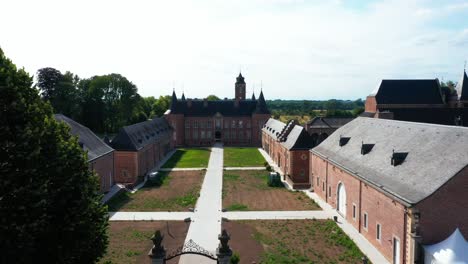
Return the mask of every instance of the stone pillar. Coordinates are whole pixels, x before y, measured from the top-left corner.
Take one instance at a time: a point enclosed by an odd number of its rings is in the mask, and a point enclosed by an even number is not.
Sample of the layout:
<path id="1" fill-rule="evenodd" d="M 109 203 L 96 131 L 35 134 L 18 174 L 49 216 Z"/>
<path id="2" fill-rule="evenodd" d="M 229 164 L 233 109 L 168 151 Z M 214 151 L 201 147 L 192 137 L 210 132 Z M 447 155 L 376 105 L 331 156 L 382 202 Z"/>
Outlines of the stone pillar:
<path id="1" fill-rule="evenodd" d="M 228 243 L 230 237 L 226 231 L 227 230 L 223 230 L 221 234 L 217 237 L 220 241 L 220 243 L 216 251 L 216 254 L 218 258 L 218 263 L 221 264 L 229 264 L 232 255 L 232 251 L 229 246 Z"/>
<path id="2" fill-rule="evenodd" d="M 164 264 L 166 263 L 165 259 L 166 255 L 166 252 L 164 246 L 162 246 L 162 241 L 164 237 L 160 232 L 161 231 L 157 230 L 151 239 L 153 242 L 153 247 L 149 253 L 148 256 L 149 256 L 151 260 L 151 264 Z"/>

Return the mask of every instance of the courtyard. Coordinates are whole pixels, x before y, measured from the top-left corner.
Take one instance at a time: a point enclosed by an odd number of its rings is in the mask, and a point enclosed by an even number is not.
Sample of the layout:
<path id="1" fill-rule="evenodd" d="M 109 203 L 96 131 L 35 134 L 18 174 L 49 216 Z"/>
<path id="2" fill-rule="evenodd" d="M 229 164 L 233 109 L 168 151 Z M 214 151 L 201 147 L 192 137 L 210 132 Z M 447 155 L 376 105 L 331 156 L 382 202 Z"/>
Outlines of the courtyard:
<path id="1" fill-rule="evenodd" d="M 159 172 L 157 178 L 148 180 L 143 188 L 134 193 L 126 192 L 122 192 L 111 199 L 108 203 L 109 211 L 160 211 L 188 211 L 188 209 L 194 207 L 198 198 L 204 174 L 202 171 L 174 171 L 170 172 Z"/>
<path id="2" fill-rule="evenodd" d="M 307 197 L 303 192 L 291 191 L 282 186 L 276 187 L 270 187 L 267 183 L 269 171 L 263 170 L 236 170 L 234 171 L 224 171 L 223 176 L 223 207 L 229 211 L 244 211 L 248 210 L 253 211 L 269 211 L 292 210 L 320 210 L 320 207 Z"/>
<path id="3" fill-rule="evenodd" d="M 289 190 L 284 186 L 272 187 L 267 184 L 269 172 L 265 169 L 253 169 L 249 167 L 263 167 L 265 160 L 264 155 L 254 148 L 228 148 L 227 152 L 221 145 L 216 145 L 211 149 L 189 149 L 177 150 L 174 155 L 166 164 L 170 163 L 174 170 L 159 172 L 159 178 L 147 181 L 144 187 L 133 193 L 125 192 L 112 199 L 109 203 L 111 225 L 109 229 L 110 243 L 108 252 L 101 263 L 138 263 L 150 261 L 147 254 L 151 247 L 151 235 L 158 229 L 166 235 L 163 242 L 167 253 L 192 239 L 201 248 L 214 253 L 219 243 L 218 238 L 221 229 L 226 229 L 231 236 L 230 246 L 243 263 L 359 263 L 363 254 L 354 243 L 331 218 L 331 214 L 326 212 L 303 192 Z M 167 263 L 212 263 L 208 259 L 204 262 L 203 257 L 188 254 Z M 194 168 L 195 164 L 206 165 L 206 170 L 176 169 L 181 167 Z M 251 162 L 257 154 L 256 162 Z M 191 220 L 187 223 L 178 220 L 185 220 Z"/>

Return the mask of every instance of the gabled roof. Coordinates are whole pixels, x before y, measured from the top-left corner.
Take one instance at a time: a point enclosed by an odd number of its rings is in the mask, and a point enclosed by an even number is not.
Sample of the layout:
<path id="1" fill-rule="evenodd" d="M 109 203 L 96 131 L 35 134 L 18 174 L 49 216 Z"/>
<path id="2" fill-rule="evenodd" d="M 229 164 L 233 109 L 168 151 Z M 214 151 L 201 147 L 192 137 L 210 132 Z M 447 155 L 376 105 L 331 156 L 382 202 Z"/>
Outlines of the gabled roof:
<path id="1" fill-rule="evenodd" d="M 375 96 L 377 104 L 444 104 L 439 82 L 437 79 L 408 79 L 404 80 L 394 79 L 392 80 L 382 80 L 378 89 L 376 92 Z"/>
<path id="2" fill-rule="evenodd" d="M 154 119 L 138 123 L 128 126 L 121 128 L 118 134 L 114 138 L 111 142 L 112 147 L 117 150 L 129 150 L 134 151 L 138 150 L 151 143 L 153 143 L 161 138 L 169 136 L 172 132 L 172 129 L 167 121 L 163 118 L 154 118 Z"/>
<path id="3" fill-rule="evenodd" d="M 69 118 L 64 115 L 60 114 L 55 114 L 54 117 L 57 121 L 60 121 L 66 123 L 70 127 L 70 131 L 72 135 L 78 136 L 78 141 L 83 145 L 83 149 L 88 152 L 88 161 L 90 161 L 100 157 L 113 151 L 113 149 L 105 143 L 88 128 Z"/>
<path id="4" fill-rule="evenodd" d="M 330 117 L 315 117 L 307 123 L 308 126 L 312 128 L 338 128 L 353 120 L 355 118 L 350 118 Z"/>
<path id="5" fill-rule="evenodd" d="M 468 128 L 421 123 L 417 123 L 373 118 L 358 117 L 337 130 L 311 151 L 329 160 L 386 193 L 408 204 L 415 204 L 428 197 L 468 165 Z M 394 153 L 407 153 L 402 163 L 393 167 L 391 158 Z M 362 156 L 361 152 L 363 144 L 375 144 L 370 152 Z M 341 137 L 351 138 L 345 145 L 340 146 L 339 142 Z"/>
<path id="6" fill-rule="evenodd" d="M 465 70 L 461 79 L 457 84 L 456 86 L 456 90 L 458 94 L 459 100 L 465 101 L 463 100 L 468 100 L 468 78 Z"/>
<path id="7" fill-rule="evenodd" d="M 250 116 L 255 113 L 257 113 L 257 108 L 258 100 L 238 100 L 238 106 L 236 106 L 236 100 L 221 100 L 209 101 L 194 99 L 186 99 L 185 101 L 179 100 L 176 101 L 171 104 L 170 113 L 173 114 L 183 114 L 186 116 L 212 116 L 218 113 L 224 116 Z M 265 110 L 261 111 L 258 113 L 265 113 Z M 266 114 L 270 112 L 266 109 Z"/>
<path id="8" fill-rule="evenodd" d="M 305 130 L 302 126 L 295 125 L 284 134 L 287 124 L 277 120 L 270 118 L 266 123 L 262 129 L 266 133 L 272 137 L 273 139 L 281 141 L 280 145 L 283 145 L 286 149 L 290 150 L 301 149 L 310 149 L 313 145 L 313 141 L 311 137 Z M 284 136 L 286 140 L 282 140 L 282 136 Z"/>

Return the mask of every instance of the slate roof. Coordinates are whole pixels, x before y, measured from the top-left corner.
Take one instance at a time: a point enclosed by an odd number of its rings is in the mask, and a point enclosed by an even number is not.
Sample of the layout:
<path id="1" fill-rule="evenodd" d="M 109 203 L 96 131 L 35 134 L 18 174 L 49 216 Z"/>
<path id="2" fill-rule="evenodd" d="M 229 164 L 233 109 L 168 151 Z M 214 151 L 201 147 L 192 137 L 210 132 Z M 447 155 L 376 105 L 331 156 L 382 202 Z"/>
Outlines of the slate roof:
<path id="1" fill-rule="evenodd" d="M 284 132 L 285 133 L 286 140 L 280 143 L 288 150 L 303 149 L 310 149 L 313 145 L 313 141 L 311 137 L 305 130 L 302 126 L 296 125 L 288 131 L 284 131 L 287 124 L 277 120 L 270 118 L 266 123 L 262 129 L 264 131 L 274 139 L 279 141 Z"/>
<path id="2" fill-rule="evenodd" d="M 456 88 L 457 93 L 459 98 L 459 100 L 468 100 L 468 78 L 465 70 L 460 81 L 457 83 Z"/>
<path id="3" fill-rule="evenodd" d="M 138 123 L 128 126 L 121 128 L 118 134 L 114 138 L 111 142 L 111 146 L 118 150 L 127 150 L 136 151 L 151 143 L 152 143 L 164 137 L 170 136 L 172 132 L 172 129 L 167 121 L 163 118 L 154 118 L 154 119 Z"/>
<path id="4" fill-rule="evenodd" d="M 64 115 L 60 114 L 55 114 L 54 117 L 57 121 L 60 121 L 65 123 L 70 127 L 70 131 L 72 135 L 78 136 L 78 141 L 83 145 L 83 149 L 88 152 L 88 162 L 98 158 L 113 151 L 113 149 L 105 143 L 88 128 L 82 125 L 68 117 Z"/>
<path id="5" fill-rule="evenodd" d="M 382 80 L 378 89 L 375 93 L 377 104 L 444 104 L 439 82 L 437 79 L 409 79 L 405 80 L 394 79 L 390 80 Z"/>
<path id="6" fill-rule="evenodd" d="M 173 92 L 170 109 L 170 114 L 182 114 L 185 116 L 212 116 L 218 113 L 224 116 L 250 116 L 255 113 L 258 114 L 270 114 L 270 112 L 267 108 L 265 100 L 262 91 L 258 100 L 238 100 L 239 105 L 236 106 L 236 100 L 219 100 L 209 101 L 194 99 L 178 100 L 174 92 Z"/>
<path id="7" fill-rule="evenodd" d="M 308 126 L 312 128 L 338 128 L 353 120 L 355 118 L 350 118 L 330 117 L 315 117 L 307 123 Z"/>
<path id="8" fill-rule="evenodd" d="M 319 145 L 310 151 L 329 160 L 386 193 L 407 204 L 415 204 L 428 197 L 464 168 L 468 165 L 468 128 L 382 119 L 359 117 L 337 130 Z M 403 163 L 397 166 L 390 165 L 393 151 L 398 152 L 408 153 Z M 361 155 L 361 148 L 363 144 L 375 144 L 371 151 L 365 155 Z M 343 146 L 339 145 L 340 137 L 350 137 L 349 142 Z"/>

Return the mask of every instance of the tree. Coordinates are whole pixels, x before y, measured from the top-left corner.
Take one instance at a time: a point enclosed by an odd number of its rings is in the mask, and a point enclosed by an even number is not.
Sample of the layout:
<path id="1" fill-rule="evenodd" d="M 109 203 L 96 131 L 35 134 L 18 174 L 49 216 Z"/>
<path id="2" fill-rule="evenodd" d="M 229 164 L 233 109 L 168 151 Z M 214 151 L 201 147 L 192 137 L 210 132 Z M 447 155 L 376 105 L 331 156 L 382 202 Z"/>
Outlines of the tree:
<path id="1" fill-rule="evenodd" d="M 209 101 L 213 101 L 220 100 L 220 98 L 215 95 L 209 95 L 206 99 Z"/>
<path id="2" fill-rule="evenodd" d="M 159 117 L 163 115 L 169 108 L 171 103 L 171 96 L 167 95 L 168 96 L 160 96 L 157 100 L 153 105 L 153 110 L 154 116 L 158 116 Z"/>
<path id="3" fill-rule="evenodd" d="M 83 96 L 83 120 L 90 120 L 84 123 L 96 132 L 115 132 L 121 127 L 130 124 L 134 116 L 134 112 L 141 98 L 137 91 L 137 87 L 125 77 L 119 74 L 108 74 L 110 75 L 96 76 L 89 79 L 81 80 L 79 85 Z"/>
<path id="4" fill-rule="evenodd" d="M 38 70 L 37 74 L 38 82 L 37 80 L 37 85 L 40 89 L 42 93 L 42 97 L 47 100 L 51 100 L 55 99 L 56 93 L 56 88 L 57 84 L 61 81 L 62 76 L 61 72 L 53 68 L 49 67 L 45 68 L 43 68 Z"/>
<path id="5" fill-rule="evenodd" d="M 42 92 L 42 97 L 50 102 L 53 108 L 55 113 L 61 113 L 72 118 L 77 119 L 80 115 L 81 104 L 77 87 L 79 82 L 79 77 L 68 71 L 64 74 L 53 68 L 43 68 L 37 71 L 38 86 Z"/>
<path id="6" fill-rule="evenodd" d="M 0 48 L 0 174 L 2 178 L 0 185 L 0 257 L 0 263 L 31 263 L 35 262 L 54 263 L 94 263 L 104 254 L 107 243 L 107 208 L 102 205 L 97 176 L 89 171 L 85 154 L 79 145 L 76 137 L 70 135 L 68 126 L 54 120 L 52 113 L 52 109 L 48 103 L 40 99 L 38 91 L 32 87 L 32 79 L 23 69 L 17 70 L 15 65 L 5 57 Z"/>

